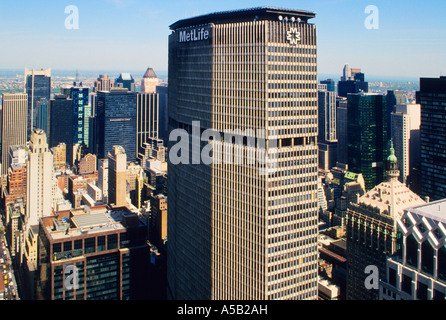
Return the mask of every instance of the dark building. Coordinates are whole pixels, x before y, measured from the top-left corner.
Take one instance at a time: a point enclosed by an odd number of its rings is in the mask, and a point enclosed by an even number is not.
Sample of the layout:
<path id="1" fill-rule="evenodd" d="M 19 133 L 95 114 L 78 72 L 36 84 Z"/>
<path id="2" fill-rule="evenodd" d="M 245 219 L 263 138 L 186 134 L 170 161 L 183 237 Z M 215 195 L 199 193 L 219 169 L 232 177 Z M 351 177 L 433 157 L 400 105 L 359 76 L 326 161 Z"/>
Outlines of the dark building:
<path id="1" fill-rule="evenodd" d="M 159 133 L 158 137 L 164 141 L 164 145 L 167 146 L 168 144 L 169 139 L 168 124 L 168 86 L 157 86 L 156 91 L 159 96 Z"/>
<path id="2" fill-rule="evenodd" d="M 89 105 L 89 88 L 82 86 L 82 82 L 78 85 L 76 84 L 70 88 L 70 97 L 73 103 L 73 110 L 72 108 L 73 116 L 72 132 L 73 134 L 73 143 L 82 145 L 83 144 L 87 145 L 89 143 L 84 141 L 85 121 L 85 115 L 87 111 L 86 109 Z"/>
<path id="3" fill-rule="evenodd" d="M 39 233 L 39 262 L 40 278 L 38 290 L 42 298 L 49 300 L 117 300 L 146 299 L 150 296 L 148 279 L 149 261 L 149 247 L 147 243 L 147 224 L 141 221 L 136 214 L 124 207 L 111 210 L 105 206 L 91 208 L 87 213 L 81 209 L 57 212 L 54 216 L 41 218 Z"/>
<path id="4" fill-rule="evenodd" d="M 357 94 L 348 94 L 348 106 L 347 111 L 348 125 L 348 165 L 349 171 L 363 174 L 366 190 L 369 190 L 383 181 L 385 174 L 385 162 L 387 151 L 387 135 L 386 104 L 385 97 L 377 94 L 359 93 Z"/>
<path id="5" fill-rule="evenodd" d="M 428 196 L 433 200 L 440 200 L 446 198 L 446 76 L 438 78 L 420 78 L 419 104 L 421 105 L 421 124 L 420 128 L 421 142 L 421 192 L 422 196 Z"/>
<path id="6" fill-rule="evenodd" d="M 368 82 L 361 81 L 355 80 L 349 80 L 345 81 L 339 81 L 338 84 L 338 96 L 345 97 L 350 93 L 368 92 Z"/>
<path id="7" fill-rule="evenodd" d="M 95 112 L 97 117 L 94 120 L 94 136 L 95 144 L 93 153 L 97 155 L 99 159 L 107 157 L 107 154 L 112 151 L 114 145 L 118 145 L 123 147 L 127 155 L 127 161 L 136 162 L 136 140 L 137 132 L 136 128 L 137 110 L 137 93 L 128 91 L 127 89 L 119 88 L 112 88 L 110 92 L 97 92 Z"/>
<path id="8" fill-rule="evenodd" d="M 331 92 L 335 92 L 336 91 L 335 88 L 335 81 L 332 79 L 326 79 L 328 80 L 323 80 L 319 82 L 322 84 L 326 84 L 327 86 L 327 90 Z"/>
<path id="9" fill-rule="evenodd" d="M 74 142 L 72 129 L 74 120 L 73 105 L 73 100 L 66 95 L 62 94 L 53 96 L 55 98 L 50 100 L 50 119 L 49 142 L 49 147 L 52 148 L 56 146 L 60 143 L 66 143 L 66 161 L 71 165 L 73 162 L 73 146 Z"/>
<path id="10" fill-rule="evenodd" d="M 114 86 L 128 89 L 128 91 L 135 92 L 135 81 L 131 74 L 129 73 L 121 73 L 117 79 L 116 78 Z"/>
<path id="11" fill-rule="evenodd" d="M 268 148 L 287 177 L 277 172 L 264 174 L 260 164 L 208 164 L 173 163 L 173 156 L 169 156 L 168 169 L 168 218 L 167 273 L 169 298 L 178 299 L 232 299 L 255 300 L 278 299 L 317 299 L 318 262 L 317 257 L 318 206 L 315 197 L 318 173 L 317 124 L 317 56 L 316 26 L 309 21 L 315 17 L 314 12 L 268 7 L 212 13 L 178 21 L 170 26 L 172 32 L 169 36 L 169 130 L 179 129 L 186 134 L 194 130 L 192 122 L 199 122 L 201 130 L 211 129 L 218 134 L 226 130 L 253 129 L 260 133 L 269 129 L 269 137 L 265 143 L 271 146 L 277 138 L 278 149 Z M 217 148 L 242 150 L 244 162 L 249 151 L 248 146 L 226 138 L 222 141 L 214 141 Z"/>
<path id="12" fill-rule="evenodd" d="M 50 100 L 51 92 L 51 69 L 43 70 L 44 69 L 38 70 L 33 69 L 31 70 L 25 68 L 25 91 L 28 95 L 28 141 L 32 132 L 31 125 L 31 121 L 33 128 L 36 124 L 37 112 L 37 106 L 40 99 L 44 98 L 48 101 Z"/>

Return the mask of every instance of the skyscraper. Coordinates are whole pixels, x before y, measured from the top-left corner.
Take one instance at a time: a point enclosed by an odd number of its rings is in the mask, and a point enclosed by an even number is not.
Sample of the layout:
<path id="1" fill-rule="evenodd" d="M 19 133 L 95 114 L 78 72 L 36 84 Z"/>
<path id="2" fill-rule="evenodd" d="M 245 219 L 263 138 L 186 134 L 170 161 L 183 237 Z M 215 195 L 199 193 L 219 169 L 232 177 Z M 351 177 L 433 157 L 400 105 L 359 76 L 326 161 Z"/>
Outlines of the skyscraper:
<path id="1" fill-rule="evenodd" d="M 156 74 L 153 69 L 149 67 L 146 71 L 141 81 L 141 88 L 140 92 L 143 93 L 154 93 L 156 92 L 156 88 L 159 84 L 159 79 L 158 79 Z"/>
<path id="2" fill-rule="evenodd" d="M 64 94 L 57 94 L 50 101 L 50 122 L 49 145 L 50 148 L 56 147 L 60 143 L 64 143 L 66 146 L 66 161 L 72 166 L 74 161 L 73 150 L 74 142 L 73 125 L 74 121 L 73 102 L 71 98 Z"/>
<path id="3" fill-rule="evenodd" d="M 36 123 L 35 127 L 39 129 L 41 129 L 45 131 L 45 133 L 49 134 L 50 113 L 49 110 L 49 102 L 50 101 L 45 98 L 41 98 L 37 103 L 36 110 L 37 110 Z"/>
<path id="4" fill-rule="evenodd" d="M 132 92 L 135 92 L 135 81 L 130 73 L 121 73 L 118 78 L 115 79 L 115 83 L 114 86 L 117 87 L 125 88 Z"/>
<path id="5" fill-rule="evenodd" d="M 121 146 L 125 149 L 127 156 L 127 160 L 135 163 L 137 150 L 136 151 L 137 123 L 137 92 L 130 92 L 126 89 L 122 88 L 114 88 L 109 92 L 104 92 L 98 91 L 96 99 L 96 117 L 93 130 L 95 131 L 95 144 L 93 152 L 100 159 L 106 158 L 108 153 L 112 151 L 113 146 L 117 145 Z"/>
<path id="6" fill-rule="evenodd" d="M 375 186 L 358 200 L 357 203 L 350 203 L 346 217 L 347 245 L 347 300 L 376 300 L 380 297 L 377 288 L 368 288 L 366 278 L 370 273 L 366 267 L 371 266 L 377 267 L 380 279 L 385 279 L 386 269 L 386 258 L 397 251 L 397 222 L 402 216 L 407 207 L 419 205 L 425 203 L 422 199 L 403 184 L 397 180 L 399 175 L 398 160 L 391 145 L 389 155 L 386 162 L 386 170 L 387 180 Z"/>
<path id="7" fill-rule="evenodd" d="M 145 144 L 151 139 L 158 139 L 159 125 L 159 95 L 156 93 L 137 93 L 137 128 L 136 132 L 137 156 L 141 162 L 145 153 Z"/>
<path id="8" fill-rule="evenodd" d="M 156 91 L 159 96 L 159 138 L 163 140 L 164 141 L 164 145 L 167 146 L 168 144 L 169 137 L 168 124 L 168 86 L 166 85 L 161 85 L 156 87 Z"/>
<path id="9" fill-rule="evenodd" d="M 422 196 L 428 196 L 433 200 L 440 200 L 446 198 L 446 75 L 439 78 L 420 78 L 420 85 L 419 100 L 418 102 L 421 106 L 421 123 L 420 127 L 421 145 L 421 192 Z"/>
<path id="10" fill-rule="evenodd" d="M 401 104 L 405 104 L 407 103 L 407 99 L 404 94 L 402 90 L 388 90 L 386 96 L 387 118 L 387 127 L 389 128 L 387 138 L 389 141 L 391 138 L 391 132 L 390 128 L 392 127 L 391 124 L 391 114 L 396 111 L 395 110 L 395 106 Z"/>
<path id="11" fill-rule="evenodd" d="M 108 92 L 106 91 L 110 91 L 113 86 L 113 82 L 112 81 L 108 76 L 109 75 L 99 75 L 99 76 L 95 82 L 94 83 L 94 92 L 103 91 Z"/>
<path id="12" fill-rule="evenodd" d="M 338 96 L 343 97 L 347 97 L 348 93 L 368 92 L 368 82 L 365 81 L 364 73 L 361 72 L 361 69 L 355 69 L 349 68 L 348 64 L 344 66 L 343 75 L 338 83 Z"/>
<path id="13" fill-rule="evenodd" d="M 336 105 L 337 103 L 336 115 L 337 115 L 336 119 L 336 123 L 337 139 L 338 140 L 337 147 L 337 161 L 344 164 L 348 164 L 348 114 L 347 110 L 348 106 L 348 102 L 346 98 L 342 97 L 337 98 Z"/>
<path id="14" fill-rule="evenodd" d="M 108 203 L 112 204 L 118 207 L 127 205 L 127 185 L 126 181 L 127 159 L 125 150 L 120 146 L 113 146 L 113 150 L 108 155 Z"/>
<path id="15" fill-rule="evenodd" d="M 323 80 L 319 82 L 322 84 L 328 85 L 327 86 L 327 90 L 331 92 L 336 92 L 335 87 L 335 81 L 332 79 L 326 79 L 328 80 Z"/>
<path id="16" fill-rule="evenodd" d="M 73 144 L 84 144 L 88 147 L 88 141 L 86 141 L 85 132 L 85 122 L 91 114 L 91 108 L 89 108 L 89 88 L 82 85 L 82 83 L 75 83 L 70 89 L 70 97 L 73 103 L 73 110 L 72 108 L 73 116 L 72 132 L 73 136 Z"/>
<path id="17" fill-rule="evenodd" d="M 40 217 L 52 215 L 52 190 L 53 168 L 53 155 L 49 149 L 45 132 L 39 129 L 34 129 L 31 135 L 31 139 L 29 143 L 29 159 L 27 163 L 27 194 L 26 211 L 28 218 L 28 226 L 33 226 L 38 225 Z"/>
<path id="18" fill-rule="evenodd" d="M 387 151 L 387 135 L 386 104 L 385 97 L 381 95 L 369 93 L 348 94 L 348 162 L 349 170 L 354 172 L 363 174 L 367 191 L 382 182 L 385 177 L 385 162 Z"/>
<path id="19" fill-rule="evenodd" d="M 4 93 L 2 96 L 1 121 L 1 176 L 8 174 L 9 162 L 9 147 L 16 145 L 25 145 L 27 141 L 27 122 L 28 117 L 27 113 L 28 107 L 28 95 L 25 93 Z"/>
<path id="20" fill-rule="evenodd" d="M 336 113 L 336 96 L 335 92 L 329 91 L 327 89 L 327 85 L 320 83 L 318 93 L 318 123 L 319 127 L 318 134 L 319 160 L 319 167 L 322 169 L 328 170 L 335 166 L 337 159 L 337 152 Z"/>
<path id="21" fill-rule="evenodd" d="M 395 111 L 391 115 L 391 136 L 395 149 L 395 154 L 399 160 L 400 175 L 399 180 L 403 183 L 410 185 L 411 184 L 418 184 L 414 176 L 414 169 L 418 166 L 420 159 L 420 124 L 421 118 L 420 109 L 420 105 L 416 104 L 400 104 L 395 106 Z"/>
<path id="22" fill-rule="evenodd" d="M 29 140 L 31 134 L 32 128 L 36 125 L 36 121 L 37 103 L 41 98 L 45 98 L 48 102 L 50 100 L 51 90 L 51 69 L 42 70 L 29 69 L 25 68 L 25 72 L 24 77 L 25 80 L 24 85 L 24 92 L 28 94 L 28 122 L 27 140 Z"/>
<path id="23" fill-rule="evenodd" d="M 209 144 L 217 150 L 224 150 L 225 160 L 234 149 L 244 154 L 239 164 L 214 162 L 208 165 L 201 161 L 197 164 L 173 163 L 172 152 L 169 157 L 169 178 L 168 267 L 167 272 L 169 297 L 175 299 L 317 299 L 317 97 L 316 26 L 307 22 L 316 16 L 314 12 L 261 7 L 250 9 L 214 13 L 178 21 L 170 26 L 172 33 L 169 37 L 169 128 L 189 133 L 211 129 L 215 137 L 225 133 L 224 141 L 215 139 Z M 267 166 L 257 160 L 255 164 L 248 164 L 248 154 L 255 151 L 268 156 Z M 265 145 L 256 149 L 249 141 L 263 138 Z M 226 134 L 236 129 L 245 130 L 242 137 Z M 200 146 L 200 142 L 192 141 L 192 146 Z M 185 156 L 190 161 L 196 154 Z"/>

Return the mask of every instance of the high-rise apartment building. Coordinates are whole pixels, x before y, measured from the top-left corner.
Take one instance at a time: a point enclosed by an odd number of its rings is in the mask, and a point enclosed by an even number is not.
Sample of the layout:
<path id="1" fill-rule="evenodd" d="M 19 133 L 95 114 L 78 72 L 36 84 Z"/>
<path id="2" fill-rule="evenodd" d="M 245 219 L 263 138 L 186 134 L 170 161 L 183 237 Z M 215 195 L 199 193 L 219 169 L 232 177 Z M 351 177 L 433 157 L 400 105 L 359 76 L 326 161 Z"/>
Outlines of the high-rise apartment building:
<path id="1" fill-rule="evenodd" d="M 420 81 L 419 101 L 418 102 L 421 106 L 421 123 L 420 127 L 421 145 L 421 167 L 420 171 L 421 177 L 421 192 L 422 196 L 428 196 L 433 200 L 440 200 L 446 198 L 446 100 L 446 75 L 439 78 L 421 78 Z"/>
<path id="2" fill-rule="evenodd" d="M 387 153 L 387 135 L 386 104 L 385 97 L 381 95 L 369 93 L 348 94 L 348 106 L 347 110 L 348 118 L 348 166 L 349 170 L 358 173 L 362 173 L 364 177 L 366 190 L 369 190 L 383 181 L 385 177 L 385 161 Z"/>
<path id="3" fill-rule="evenodd" d="M 173 164 L 172 151 L 169 157 L 168 193 L 169 205 L 167 272 L 169 297 L 175 299 L 317 299 L 317 125 L 317 61 L 316 26 L 308 21 L 316 16 L 314 12 L 261 7 L 250 9 L 214 13 L 178 21 L 170 26 L 172 33 L 169 37 L 169 128 L 197 134 L 212 128 L 214 139 L 209 143 L 214 149 L 214 158 L 210 165 L 198 160 L 195 165 L 197 153 L 188 154 L 186 163 Z M 248 154 L 257 152 L 269 160 L 250 162 Z M 244 156 L 231 162 L 230 153 L 236 150 Z M 200 147 L 200 139 L 193 136 L 191 145 Z M 242 134 L 228 137 L 230 130 L 242 130 Z M 218 163 L 219 150 L 223 150 L 224 160 Z M 251 142 L 258 141 L 257 148 Z"/>
<path id="4" fill-rule="evenodd" d="M 137 149 L 136 151 L 137 123 L 137 92 L 130 92 L 126 89 L 122 88 L 114 88 L 109 92 L 98 91 L 95 110 L 96 116 L 94 127 L 95 136 L 94 149 L 92 153 L 96 154 L 99 159 L 106 158 L 108 153 L 112 151 L 113 146 L 117 145 L 121 146 L 125 149 L 127 156 L 127 160 L 132 162 L 136 161 Z"/>
<path id="5" fill-rule="evenodd" d="M 31 135 L 31 139 L 28 146 L 29 148 L 29 159 L 27 162 L 27 194 L 26 211 L 28 219 L 28 225 L 33 226 L 38 225 L 40 217 L 48 216 L 52 214 L 52 192 L 53 170 L 53 155 L 49 149 L 45 132 L 39 129 L 34 129 Z"/>
<path id="6" fill-rule="evenodd" d="M 395 154 L 399 161 L 400 175 L 399 180 L 409 186 L 412 185 L 419 185 L 419 181 L 415 177 L 414 171 L 418 166 L 420 159 L 420 124 L 421 120 L 420 105 L 416 104 L 399 104 L 395 106 L 395 110 L 391 115 L 391 136 L 395 149 Z"/>
<path id="7" fill-rule="evenodd" d="M 16 145 L 25 145 L 27 141 L 27 122 L 28 95 L 25 93 L 2 93 L 1 123 L 1 175 L 7 175 L 10 162 L 9 161 L 9 155 L 10 147 Z"/>
<path id="8" fill-rule="evenodd" d="M 125 150 L 120 146 L 114 146 L 112 151 L 108 155 L 108 203 L 118 207 L 127 205 L 127 182 L 126 178 L 127 164 L 127 158 Z"/>
<path id="9" fill-rule="evenodd" d="M 48 101 L 50 100 L 51 90 L 51 69 L 42 70 L 29 69 L 25 68 L 24 79 L 24 93 L 28 93 L 28 116 L 27 139 L 28 141 L 32 130 L 36 124 L 36 120 L 37 104 L 40 99 L 44 98 Z"/>

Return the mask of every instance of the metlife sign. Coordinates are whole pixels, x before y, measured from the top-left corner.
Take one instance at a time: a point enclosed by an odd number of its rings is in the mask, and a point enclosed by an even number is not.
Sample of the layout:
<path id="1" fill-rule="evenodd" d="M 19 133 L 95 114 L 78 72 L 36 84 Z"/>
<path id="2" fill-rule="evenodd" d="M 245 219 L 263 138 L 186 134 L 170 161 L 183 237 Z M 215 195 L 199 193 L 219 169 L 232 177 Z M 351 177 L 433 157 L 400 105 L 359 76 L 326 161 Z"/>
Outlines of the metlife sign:
<path id="1" fill-rule="evenodd" d="M 188 30 L 179 31 L 179 41 L 180 43 L 189 42 L 194 42 L 199 41 L 208 40 L 210 36 L 209 31 L 202 27 L 203 28 L 200 28 Z"/>

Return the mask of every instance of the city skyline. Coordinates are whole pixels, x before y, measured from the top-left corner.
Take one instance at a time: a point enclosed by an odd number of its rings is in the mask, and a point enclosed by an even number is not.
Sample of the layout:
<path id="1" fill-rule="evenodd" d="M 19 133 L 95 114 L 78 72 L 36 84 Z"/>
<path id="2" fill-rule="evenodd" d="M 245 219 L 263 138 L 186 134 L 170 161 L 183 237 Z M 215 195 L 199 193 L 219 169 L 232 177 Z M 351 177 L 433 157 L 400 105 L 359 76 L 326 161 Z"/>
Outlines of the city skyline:
<path id="1" fill-rule="evenodd" d="M 44 5 L 28 1 L 22 1 L 0 5 L 0 35 L 7 50 L 0 53 L 0 69 L 18 69 L 26 67 L 61 69 L 100 70 L 144 70 L 150 65 L 157 72 L 167 71 L 167 38 L 170 33 L 169 25 L 178 20 L 207 13 L 263 6 L 270 6 L 293 9 L 297 7 L 316 12 L 315 22 L 318 26 L 318 74 L 339 75 L 343 64 L 361 67 L 367 77 L 394 77 L 405 78 L 436 77 L 446 74 L 446 63 L 441 58 L 446 51 L 446 22 L 440 17 L 446 4 L 438 0 L 422 6 L 411 2 L 375 0 L 371 3 L 346 0 L 301 1 L 297 4 L 289 0 L 276 1 L 266 0 L 262 3 L 252 1 L 215 3 L 179 0 L 166 4 L 137 0 L 107 0 L 92 2 L 79 0 L 72 3 L 48 2 Z M 67 29 L 64 24 L 70 12 L 64 13 L 69 4 L 78 7 L 79 21 L 78 29 Z M 365 12 L 367 5 L 374 5 L 379 11 L 378 29 L 367 29 L 364 24 L 370 13 Z M 416 21 L 421 17 L 425 18 L 421 27 Z M 33 50 L 26 50 L 26 46 L 32 46 Z"/>

